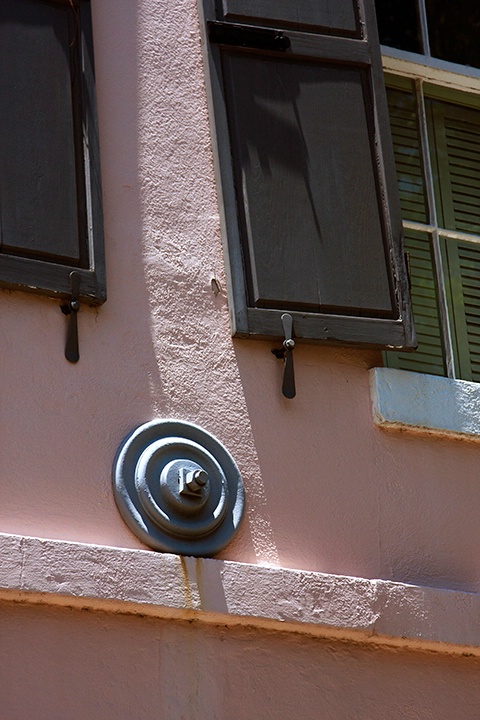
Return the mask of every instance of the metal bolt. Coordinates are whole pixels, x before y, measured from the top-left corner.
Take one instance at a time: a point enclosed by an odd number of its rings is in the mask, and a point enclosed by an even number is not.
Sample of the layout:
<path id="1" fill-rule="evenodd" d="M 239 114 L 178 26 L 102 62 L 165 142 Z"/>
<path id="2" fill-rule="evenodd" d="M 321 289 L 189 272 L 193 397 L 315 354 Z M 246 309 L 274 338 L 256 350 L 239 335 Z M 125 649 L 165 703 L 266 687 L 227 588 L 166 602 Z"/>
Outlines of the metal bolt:
<path id="1" fill-rule="evenodd" d="M 199 492 L 206 484 L 208 480 L 208 473 L 204 470 L 194 470 L 187 472 L 185 483 L 189 490 L 193 492 Z"/>
<path id="2" fill-rule="evenodd" d="M 181 489 L 180 490 L 180 495 L 193 495 L 197 496 L 201 495 L 202 491 L 208 480 L 208 473 L 202 469 L 197 469 L 195 470 L 181 471 L 179 479 Z"/>

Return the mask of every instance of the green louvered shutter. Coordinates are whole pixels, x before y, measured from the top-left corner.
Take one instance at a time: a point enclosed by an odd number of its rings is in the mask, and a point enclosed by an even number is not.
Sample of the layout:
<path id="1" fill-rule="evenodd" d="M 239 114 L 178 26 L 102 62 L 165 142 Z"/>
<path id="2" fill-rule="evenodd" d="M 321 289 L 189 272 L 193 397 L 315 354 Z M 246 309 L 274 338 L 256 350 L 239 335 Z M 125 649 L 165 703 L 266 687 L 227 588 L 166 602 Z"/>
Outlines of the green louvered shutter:
<path id="1" fill-rule="evenodd" d="M 430 130 L 435 145 L 434 166 L 436 173 L 435 184 L 441 224 L 447 229 L 480 234 L 480 111 L 436 100 L 429 100 L 429 112 Z M 447 262 L 447 290 L 454 329 L 456 362 L 460 376 L 467 380 L 480 381 L 480 245 L 475 242 L 466 242 L 443 238 L 442 245 Z"/>
<path id="2" fill-rule="evenodd" d="M 405 249 L 409 255 L 412 301 L 418 348 L 415 353 L 385 353 L 385 362 L 387 366 L 400 369 L 445 376 L 446 371 L 442 343 L 438 306 L 437 284 L 434 269 L 434 258 L 430 235 L 410 230 L 405 233 Z M 428 222 L 419 132 L 415 97 L 413 93 L 388 87 L 387 93 L 394 150 L 395 161 L 403 219 L 422 223 Z"/>
<path id="3" fill-rule="evenodd" d="M 480 111 L 434 100 L 429 102 L 430 116 L 430 127 L 433 131 L 438 175 L 436 188 L 437 200 L 441 215 L 440 224 L 447 229 L 480 234 Z"/>
<path id="4" fill-rule="evenodd" d="M 427 223 L 426 195 L 423 174 L 420 141 L 415 97 L 413 93 L 387 87 L 387 95 L 397 177 L 399 187 L 402 215 L 404 219 L 422 223 Z"/>
<path id="5" fill-rule="evenodd" d="M 437 375 L 446 375 L 439 316 L 437 286 L 434 270 L 434 259 L 431 239 L 427 233 L 421 233 L 410 230 L 405 235 L 405 249 L 409 253 L 412 302 L 418 347 L 414 353 L 385 353 L 386 366 L 394 368 Z"/>
<path id="6" fill-rule="evenodd" d="M 459 367 L 459 374 L 464 379 L 479 382 L 480 378 L 480 246 L 476 244 L 449 240 L 447 244 L 447 251 L 450 280 L 450 290 L 455 330 L 457 363 Z"/>

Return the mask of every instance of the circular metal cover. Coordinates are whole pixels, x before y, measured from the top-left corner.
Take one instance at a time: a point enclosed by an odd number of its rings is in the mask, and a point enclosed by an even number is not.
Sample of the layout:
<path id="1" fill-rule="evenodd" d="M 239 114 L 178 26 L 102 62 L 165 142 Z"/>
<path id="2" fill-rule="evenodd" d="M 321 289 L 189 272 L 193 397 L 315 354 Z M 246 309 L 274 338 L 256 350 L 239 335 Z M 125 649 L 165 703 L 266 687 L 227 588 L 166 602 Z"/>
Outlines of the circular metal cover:
<path id="1" fill-rule="evenodd" d="M 237 531 L 243 515 L 245 501 L 243 482 L 232 456 L 216 438 L 196 425 L 179 420 L 157 420 L 142 425 L 127 437 L 118 451 L 113 470 L 114 493 L 117 505 L 127 525 L 144 543 L 157 550 L 196 556 L 212 556 L 225 547 Z"/>

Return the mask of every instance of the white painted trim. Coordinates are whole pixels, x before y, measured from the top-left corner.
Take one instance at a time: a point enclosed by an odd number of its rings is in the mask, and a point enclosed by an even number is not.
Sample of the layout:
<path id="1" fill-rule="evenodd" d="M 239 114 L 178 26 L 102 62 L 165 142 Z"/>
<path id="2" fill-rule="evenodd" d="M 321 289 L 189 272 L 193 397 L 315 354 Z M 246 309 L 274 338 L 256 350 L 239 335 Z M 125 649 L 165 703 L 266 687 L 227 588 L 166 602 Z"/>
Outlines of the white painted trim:
<path id="1" fill-rule="evenodd" d="M 371 375 L 371 391 L 374 421 L 377 425 L 387 428 L 404 428 L 412 431 L 454 436 L 480 441 L 480 384 L 466 381 L 387 368 L 375 368 L 370 371 Z"/>
<path id="2" fill-rule="evenodd" d="M 6 601 L 66 606 L 126 614 L 136 614 L 225 625 L 243 625 L 361 642 L 432 650 L 445 653 L 480 655 L 480 595 L 390 582 L 252 565 L 209 559 L 184 558 L 174 555 L 4 534 L 0 534 L 0 600 Z"/>
<path id="3" fill-rule="evenodd" d="M 411 229 L 418 232 L 422 232 L 431 234 L 437 229 L 439 235 L 450 239 L 459 240 L 465 242 L 472 242 L 480 244 L 480 235 L 456 230 L 450 230 L 431 224 L 422 223 L 408 220 L 403 220 L 403 227 L 406 229 Z"/>
<path id="4" fill-rule="evenodd" d="M 480 69 L 461 65 L 385 46 L 381 46 L 382 62 L 384 71 L 402 75 L 406 77 L 419 78 L 425 81 L 464 91 L 480 93 Z"/>

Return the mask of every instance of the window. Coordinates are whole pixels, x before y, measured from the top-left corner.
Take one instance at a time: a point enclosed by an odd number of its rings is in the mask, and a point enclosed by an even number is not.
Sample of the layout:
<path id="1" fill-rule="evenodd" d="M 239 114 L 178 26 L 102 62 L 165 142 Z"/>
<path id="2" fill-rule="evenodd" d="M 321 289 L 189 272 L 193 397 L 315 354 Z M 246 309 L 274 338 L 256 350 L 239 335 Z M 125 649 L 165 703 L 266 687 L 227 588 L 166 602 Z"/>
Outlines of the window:
<path id="1" fill-rule="evenodd" d="M 373 0 L 326 0 L 320 3 L 309 0 L 204 0 L 205 42 L 210 77 L 217 165 L 231 275 L 231 304 L 234 333 L 243 336 L 282 336 L 281 313 L 288 312 L 293 318 L 295 337 L 328 342 L 411 348 L 415 344 L 408 295 L 400 213 L 374 13 Z"/>
<path id="2" fill-rule="evenodd" d="M 1 0 L 0 8 L 0 285 L 66 298 L 70 293 L 70 273 L 75 270 L 80 276 L 80 299 L 93 304 L 105 301 L 105 290 L 99 158 L 94 85 L 93 51 L 89 0 Z"/>
<path id="3" fill-rule="evenodd" d="M 376 0 L 376 5 L 380 42 L 384 45 L 467 66 L 480 68 L 480 47 L 478 41 L 478 32 L 480 28 L 480 7 L 476 0 Z"/>
<path id="4" fill-rule="evenodd" d="M 385 65 L 396 73 L 387 75 L 387 92 L 405 236 L 405 245 L 409 255 L 413 306 L 418 347 L 415 354 L 386 353 L 386 364 L 391 367 L 480 382 L 480 96 L 470 92 L 477 86 L 480 91 L 479 73 L 471 68 L 452 66 L 451 61 L 480 66 L 476 27 L 480 21 L 480 10 L 476 3 L 427 2 L 390 3 L 382 0 L 377 3 L 380 39 L 408 53 L 393 53 L 386 47 L 384 53 L 396 55 L 385 59 Z M 471 74 L 468 84 L 458 73 Z M 455 87 L 468 87 L 469 92 L 458 91 Z M 412 49 L 424 57 L 409 54 Z"/>

